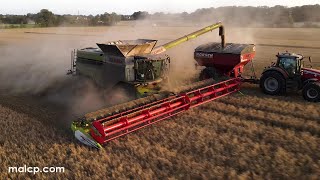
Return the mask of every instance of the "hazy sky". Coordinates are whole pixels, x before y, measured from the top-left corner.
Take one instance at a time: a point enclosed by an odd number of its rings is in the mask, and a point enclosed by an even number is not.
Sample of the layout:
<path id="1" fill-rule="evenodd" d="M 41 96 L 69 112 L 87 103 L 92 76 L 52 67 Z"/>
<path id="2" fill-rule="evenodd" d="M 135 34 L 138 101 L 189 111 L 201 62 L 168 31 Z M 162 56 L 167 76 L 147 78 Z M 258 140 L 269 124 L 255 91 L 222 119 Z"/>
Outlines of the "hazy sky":
<path id="1" fill-rule="evenodd" d="M 57 14 L 77 14 L 79 10 L 80 14 L 92 14 L 94 15 L 106 12 L 114 12 L 124 14 L 131 14 L 136 11 L 142 10 L 143 11 L 147 11 L 151 13 L 158 12 L 191 12 L 199 8 L 226 6 L 267 6 L 282 5 L 291 7 L 292 6 L 298 6 L 308 4 L 320 4 L 320 0 L 0 0 L 0 14 L 25 14 L 29 12 L 36 13 L 43 9 L 48 9 Z"/>

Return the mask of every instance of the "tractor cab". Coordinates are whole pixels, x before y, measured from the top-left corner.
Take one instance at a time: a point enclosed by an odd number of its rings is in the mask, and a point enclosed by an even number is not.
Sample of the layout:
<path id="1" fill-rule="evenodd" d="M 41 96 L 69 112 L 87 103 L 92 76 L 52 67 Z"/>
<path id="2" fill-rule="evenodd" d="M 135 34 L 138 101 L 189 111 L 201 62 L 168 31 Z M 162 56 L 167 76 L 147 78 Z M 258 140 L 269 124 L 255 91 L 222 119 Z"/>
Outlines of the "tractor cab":
<path id="1" fill-rule="evenodd" d="M 290 79 L 291 78 L 301 75 L 302 61 L 304 57 L 302 56 L 303 55 L 286 52 L 284 53 L 278 53 L 278 55 L 276 55 L 278 59 L 277 60 L 276 66 L 279 67 L 288 73 Z"/>

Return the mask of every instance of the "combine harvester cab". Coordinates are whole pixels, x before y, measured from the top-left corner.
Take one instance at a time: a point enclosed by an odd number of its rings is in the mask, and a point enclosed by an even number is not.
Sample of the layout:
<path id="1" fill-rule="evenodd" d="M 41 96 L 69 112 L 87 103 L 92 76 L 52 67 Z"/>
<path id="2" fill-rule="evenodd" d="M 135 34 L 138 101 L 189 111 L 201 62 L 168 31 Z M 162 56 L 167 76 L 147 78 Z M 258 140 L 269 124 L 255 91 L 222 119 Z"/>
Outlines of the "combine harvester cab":
<path id="1" fill-rule="evenodd" d="M 219 34 L 221 38 L 221 43 L 210 43 L 206 45 L 200 46 L 195 50 L 195 58 L 199 65 L 206 66 L 202 74 L 212 69 L 217 70 L 229 78 L 219 82 L 215 81 L 211 73 L 205 76 L 204 80 L 184 87 L 179 88 L 179 91 L 174 93 L 160 92 L 141 98 L 94 112 L 88 113 L 83 117 L 73 122 L 71 127 L 74 132 L 77 139 L 87 145 L 98 148 L 103 144 L 114 139 L 173 116 L 192 108 L 230 94 L 239 91 L 242 80 L 241 75 L 243 70 L 243 66 L 253 59 L 255 52 L 254 45 L 225 44 L 224 33 L 224 29 L 221 23 L 216 23 L 158 47 L 152 48 L 154 41 L 144 40 L 139 40 L 140 43 L 129 41 L 119 41 L 112 44 L 97 44 L 105 57 L 103 61 L 108 64 L 112 64 L 111 70 L 116 71 L 112 68 L 119 68 L 117 72 L 130 72 L 137 77 L 136 71 L 132 72 L 132 70 L 136 70 L 135 62 L 132 62 L 136 57 L 150 59 L 154 59 L 170 48 L 201 35 L 214 29 L 219 28 Z M 80 68 L 75 72 L 82 74 L 84 68 Z M 126 76 L 122 76 L 123 79 L 128 80 Z M 92 71 L 88 70 L 89 71 L 83 74 L 88 74 Z M 134 44 L 140 44 L 140 46 L 134 46 Z M 78 56 L 77 60 L 81 59 Z"/>

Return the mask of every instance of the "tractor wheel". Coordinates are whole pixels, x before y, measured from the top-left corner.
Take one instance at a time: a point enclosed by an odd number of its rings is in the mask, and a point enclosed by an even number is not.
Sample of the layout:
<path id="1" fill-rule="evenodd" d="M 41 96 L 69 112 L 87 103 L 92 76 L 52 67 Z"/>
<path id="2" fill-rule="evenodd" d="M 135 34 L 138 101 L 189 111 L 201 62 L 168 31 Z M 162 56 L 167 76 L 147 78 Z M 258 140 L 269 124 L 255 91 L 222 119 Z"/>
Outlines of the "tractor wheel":
<path id="1" fill-rule="evenodd" d="M 320 82 L 312 82 L 308 83 L 303 89 L 303 93 L 302 91 L 304 99 L 311 102 L 319 102 L 320 100 Z"/>
<path id="2" fill-rule="evenodd" d="M 279 72 L 273 71 L 268 71 L 263 74 L 260 80 L 260 87 L 265 94 L 274 95 L 279 95 L 285 93 L 286 89 L 286 83 L 285 79 Z"/>

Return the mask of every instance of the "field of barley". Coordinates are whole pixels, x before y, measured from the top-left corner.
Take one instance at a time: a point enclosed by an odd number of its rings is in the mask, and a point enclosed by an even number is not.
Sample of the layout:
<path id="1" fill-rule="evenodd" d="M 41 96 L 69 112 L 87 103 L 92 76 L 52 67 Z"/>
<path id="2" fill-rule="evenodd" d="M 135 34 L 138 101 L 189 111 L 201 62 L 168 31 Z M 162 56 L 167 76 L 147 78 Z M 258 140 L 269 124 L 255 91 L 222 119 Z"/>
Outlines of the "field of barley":
<path id="1" fill-rule="evenodd" d="M 104 106 L 96 87 L 87 87 L 88 92 L 81 97 L 65 92 L 73 78 L 65 75 L 70 63 L 70 53 L 72 49 L 93 46 L 98 42 L 104 42 L 112 40 L 145 38 L 158 39 L 160 44 L 196 30 L 202 27 L 165 27 L 141 26 L 134 24 L 109 27 L 18 29 L 0 30 L 0 142 L 0 179 L 42 179 L 46 178 L 77 179 L 103 179 L 230 179 L 318 179 L 320 175 L 320 104 L 305 102 L 299 92 L 291 93 L 281 97 L 264 95 L 256 85 L 244 84 L 240 93 L 236 93 L 190 110 L 184 113 L 110 142 L 101 150 L 89 148 L 77 142 L 69 128 L 71 122 L 75 117 Z M 257 75 L 275 59 L 275 54 L 286 50 L 312 56 L 314 68 L 320 69 L 320 30 L 311 28 L 305 29 L 230 28 L 226 27 L 227 42 L 248 43 L 257 44 L 257 53 L 254 63 Z M 172 60 L 171 79 L 178 82 L 194 77 L 193 49 L 203 43 L 219 40 L 218 31 L 214 31 L 167 51 Z M 65 167 L 65 173 L 7 173 L 10 166 L 50 166 L 58 166 Z M 309 66 L 309 62 L 305 61 L 305 66 Z"/>

